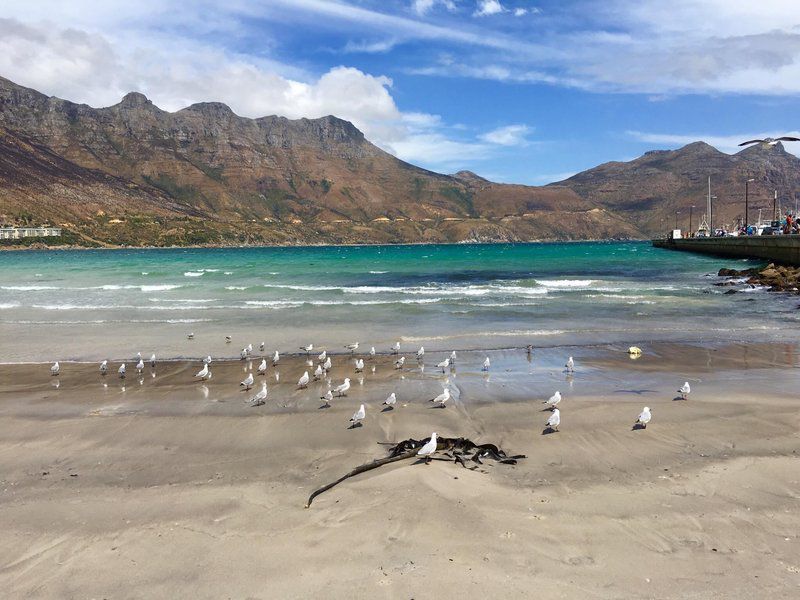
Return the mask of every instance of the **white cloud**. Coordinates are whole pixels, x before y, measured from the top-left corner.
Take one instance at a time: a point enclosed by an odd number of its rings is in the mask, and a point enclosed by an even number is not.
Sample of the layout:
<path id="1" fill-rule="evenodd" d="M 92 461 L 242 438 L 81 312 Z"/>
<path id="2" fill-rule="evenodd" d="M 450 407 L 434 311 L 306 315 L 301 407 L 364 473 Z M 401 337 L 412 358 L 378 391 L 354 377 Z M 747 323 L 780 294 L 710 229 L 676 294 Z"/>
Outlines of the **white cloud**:
<path id="1" fill-rule="evenodd" d="M 522 17 L 528 13 L 528 9 L 520 7 L 516 8 L 515 8 L 513 12 L 514 16 L 518 17 Z"/>
<path id="2" fill-rule="evenodd" d="M 348 41 L 343 50 L 346 53 L 368 53 L 372 54 L 389 52 L 397 45 L 398 41 L 395 39 L 386 39 L 384 40 L 378 40 L 370 42 L 366 41 L 355 42 L 355 41 Z"/>
<path id="3" fill-rule="evenodd" d="M 505 12 L 506 10 L 502 5 L 499 0 L 478 0 L 476 9 L 473 15 L 478 17 L 495 15 Z"/>
<path id="4" fill-rule="evenodd" d="M 453 0 L 414 0 L 411 5 L 413 11 L 422 16 L 426 14 L 434 8 L 434 6 L 439 5 L 452 12 L 456 10 L 456 6 Z"/>
<path id="5" fill-rule="evenodd" d="M 785 136 L 800 137 L 800 131 L 779 131 L 735 134 L 731 135 L 707 134 L 668 134 L 634 131 L 627 131 L 626 135 L 643 142 L 671 147 L 681 147 L 687 144 L 699 141 L 703 141 L 728 154 L 733 154 L 743 150 L 737 145 L 745 141 L 755 139 L 763 139 L 767 137 L 775 138 Z M 785 150 L 800 156 L 800 143 L 784 143 Z"/>
<path id="6" fill-rule="evenodd" d="M 527 136 L 530 131 L 529 127 L 523 124 L 515 124 L 497 128 L 481 135 L 480 139 L 488 143 L 504 146 L 524 146 L 528 144 Z"/>

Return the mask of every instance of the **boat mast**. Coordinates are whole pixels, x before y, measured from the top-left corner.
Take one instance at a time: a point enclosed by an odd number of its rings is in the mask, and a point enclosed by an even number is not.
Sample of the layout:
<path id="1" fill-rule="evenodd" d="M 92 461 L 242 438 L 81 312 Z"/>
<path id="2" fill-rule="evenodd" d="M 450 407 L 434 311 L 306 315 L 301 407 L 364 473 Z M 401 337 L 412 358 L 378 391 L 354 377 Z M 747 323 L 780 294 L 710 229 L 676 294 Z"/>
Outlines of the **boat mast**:
<path id="1" fill-rule="evenodd" d="M 707 207 L 707 213 L 709 217 L 709 227 L 710 235 L 713 236 L 713 217 L 711 199 L 711 178 L 709 175 L 708 180 L 708 184 Z"/>

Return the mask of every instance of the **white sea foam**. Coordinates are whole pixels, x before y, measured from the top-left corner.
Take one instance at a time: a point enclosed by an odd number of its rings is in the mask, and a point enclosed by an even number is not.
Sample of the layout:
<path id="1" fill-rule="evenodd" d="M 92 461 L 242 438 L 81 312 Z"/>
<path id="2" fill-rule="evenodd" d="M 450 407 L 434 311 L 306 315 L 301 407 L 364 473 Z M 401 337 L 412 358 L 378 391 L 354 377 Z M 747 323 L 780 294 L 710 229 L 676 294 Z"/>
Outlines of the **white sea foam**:
<path id="1" fill-rule="evenodd" d="M 19 303 L 0 303 L 0 309 L 6 309 L 15 308 L 20 306 Z"/>
<path id="2" fill-rule="evenodd" d="M 199 277 L 204 275 L 204 271 L 189 271 L 184 273 L 184 276 L 189 277 Z"/>
<path id="3" fill-rule="evenodd" d="M 371 274 L 384 274 L 388 273 L 388 271 L 384 271 L 372 270 L 368 272 Z"/>
<path id="4" fill-rule="evenodd" d="M 228 290 L 240 290 L 238 291 L 246 290 L 247 288 L 247 286 L 226 286 L 225 289 Z"/>
<path id="5" fill-rule="evenodd" d="M 0 286 L 0 289 L 12 291 L 31 291 L 50 290 L 61 289 L 55 286 L 39 285 L 18 285 L 16 286 L 12 285 L 10 286 Z"/>
<path id="6" fill-rule="evenodd" d="M 550 288 L 586 288 L 597 282 L 596 280 L 586 279 L 579 279 L 569 280 L 571 279 L 557 280 L 541 279 L 536 281 L 539 285 Z"/>

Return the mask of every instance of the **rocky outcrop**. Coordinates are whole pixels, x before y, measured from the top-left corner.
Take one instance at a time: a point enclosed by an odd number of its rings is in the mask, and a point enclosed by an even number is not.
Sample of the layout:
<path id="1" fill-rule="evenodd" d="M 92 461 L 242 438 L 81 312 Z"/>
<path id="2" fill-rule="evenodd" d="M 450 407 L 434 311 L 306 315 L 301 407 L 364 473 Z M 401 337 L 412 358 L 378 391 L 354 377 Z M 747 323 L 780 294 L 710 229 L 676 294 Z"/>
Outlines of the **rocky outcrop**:
<path id="1" fill-rule="evenodd" d="M 719 276 L 730 278 L 746 278 L 745 283 L 750 286 L 768 287 L 769 291 L 800 294 L 800 267 L 790 267 L 770 263 L 767 267 L 742 270 L 727 269 L 723 268 L 718 272 Z M 728 281 L 717 285 L 735 284 L 736 282 Z"/>

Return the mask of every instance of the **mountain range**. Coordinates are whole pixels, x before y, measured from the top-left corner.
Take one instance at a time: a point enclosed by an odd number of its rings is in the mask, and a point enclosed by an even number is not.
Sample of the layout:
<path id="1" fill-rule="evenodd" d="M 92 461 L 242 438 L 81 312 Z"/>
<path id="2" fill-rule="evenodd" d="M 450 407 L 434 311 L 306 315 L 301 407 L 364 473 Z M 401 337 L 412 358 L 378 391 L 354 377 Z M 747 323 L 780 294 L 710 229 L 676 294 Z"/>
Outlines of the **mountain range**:
<path id="1" fill-rule="evenodd" d="M 699 141 L 675 151 L 651 151 L 633 161 L 607 163 L 546 187 L 494 183 L 466 170 L 450 175 L 428 171 L 400 160 L 369 142 L 352 123 L 333 117 L 291 120 L 276 115 L 253 119 L 237 116 L 228 106 L 214 102 L 194 104 L 176 112 L 163 111 L 140 93 L 129 93 L 116 105 L 99 109 L 45 95 L 0 77 L 0 222 L 13 225 L 59 224 L 65 231 L 64 241 L 81 245 L 190 245 L 463 242 L 645 238 L 673 227 L 676 209 L 684 227 L 690 204 L 703 208 L 707 177 L 713 177 L 716 223 L 730 221 L 743 211 L 744 180 L 751 177 L 751 208 L 770 207 L 773 188 L 785 196 L 800 188 L 800 161 L 780 146 L 755 146 L 731 156 Z"/>

